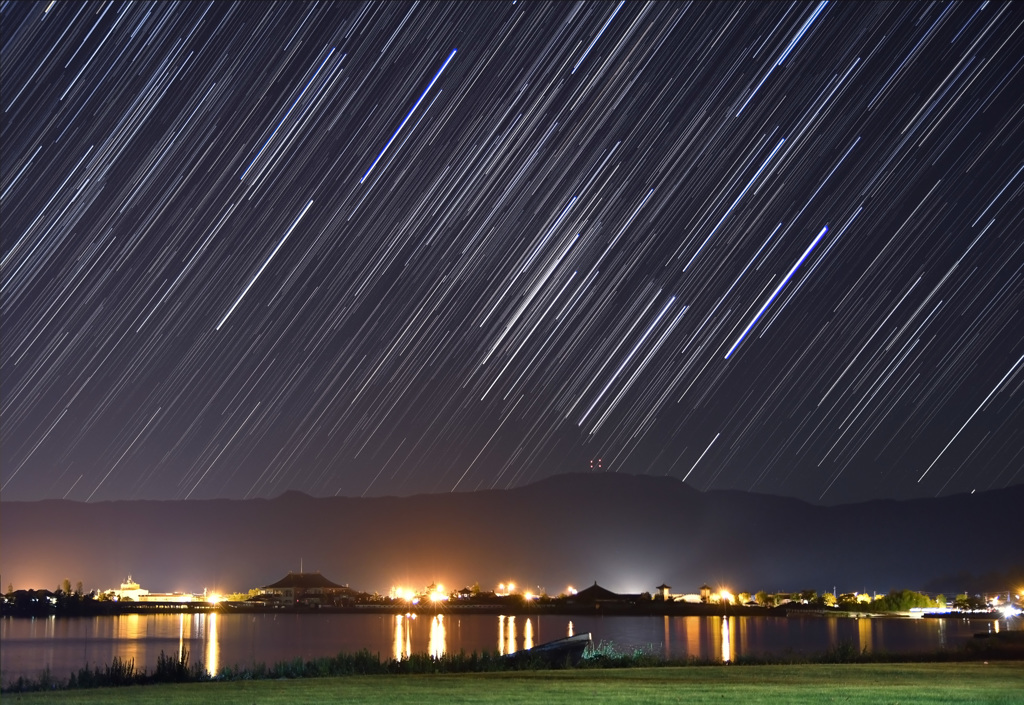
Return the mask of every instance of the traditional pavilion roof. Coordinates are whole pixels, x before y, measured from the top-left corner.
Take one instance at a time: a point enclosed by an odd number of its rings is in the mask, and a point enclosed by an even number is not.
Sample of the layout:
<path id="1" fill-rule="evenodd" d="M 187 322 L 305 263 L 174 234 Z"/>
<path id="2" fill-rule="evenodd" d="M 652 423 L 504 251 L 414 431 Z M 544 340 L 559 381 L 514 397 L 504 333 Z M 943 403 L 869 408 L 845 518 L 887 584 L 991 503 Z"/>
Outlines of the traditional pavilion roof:
<path id="1" fill-rule="evenodd" d="M 284 578 L 270 585 L 264 586 L 264 589 L 281 589 L 288 588 L 309 589 L 324 588 L 343 589 L 345 586 L 340 585 L 331 581 L 323 576 L 318 572 L 312 573 L 295 573 L 290 571 Z"/>
<path id="2" fill-rule="evenodd" d="M 623 600 L 625 596 L 618 594 L 598 585 L 595 580 L 594 585 L 585 589 L 579 591 L 573 598 L 581 602 L 604 600 Z"/>
<path id="3" fill-rule="evenodd" d="M 668 585 L 663 583 L 655 588 L 660 591 L 663 590 L 671 590 L 671 586 Z"/>

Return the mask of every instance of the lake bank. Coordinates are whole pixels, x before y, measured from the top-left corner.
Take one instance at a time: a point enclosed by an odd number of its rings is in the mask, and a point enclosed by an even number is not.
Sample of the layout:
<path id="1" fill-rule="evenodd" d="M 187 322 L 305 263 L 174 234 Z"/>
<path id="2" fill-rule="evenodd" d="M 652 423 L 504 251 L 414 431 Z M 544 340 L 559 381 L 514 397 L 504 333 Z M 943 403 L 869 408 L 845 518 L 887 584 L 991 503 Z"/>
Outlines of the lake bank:
<path id="1" fill-rule="evenodd" d="M 4 703 L 82 705 L 131 703 L 141 705 L 216 702 L 220 705 L 339 702 L 344 701 L 402 705 L 425 702 L 530 703 L 574 703 L 589 700 L 606 703 L 665 702 L 736 702 L 791 703 L 831 701 L 862 703 L 893 701 L 904 703 L 969 702 L 1015 702 L 1024 688 L 1024 661 L 1001 662 L 864 664 L 826 664 L 589 669 L 387 676 L 195 683 L 36 693 L 5 693 Z"/>

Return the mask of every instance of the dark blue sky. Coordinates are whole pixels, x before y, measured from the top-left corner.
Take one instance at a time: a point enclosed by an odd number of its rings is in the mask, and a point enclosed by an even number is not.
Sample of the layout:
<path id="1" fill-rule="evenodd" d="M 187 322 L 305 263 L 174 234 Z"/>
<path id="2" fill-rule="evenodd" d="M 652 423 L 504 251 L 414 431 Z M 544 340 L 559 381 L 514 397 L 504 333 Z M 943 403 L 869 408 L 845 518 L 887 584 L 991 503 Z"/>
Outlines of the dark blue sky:
<path id="1" fill-rule="evenodd" d="M 1021 483 L 1024 464 L 1024 9 L 1015 4 L 821 3 L 238 3 L 7 3 L 0 7 L 2 30 L 2 319 L 2 490 L 4 499 L 268 497 L 293 488 L 315 495 L 402 494 L 509 487 L 600 463 L 600 471 L 675 476 L 700 489 L 737 488 L 831 503 L 979 491 Z"/>

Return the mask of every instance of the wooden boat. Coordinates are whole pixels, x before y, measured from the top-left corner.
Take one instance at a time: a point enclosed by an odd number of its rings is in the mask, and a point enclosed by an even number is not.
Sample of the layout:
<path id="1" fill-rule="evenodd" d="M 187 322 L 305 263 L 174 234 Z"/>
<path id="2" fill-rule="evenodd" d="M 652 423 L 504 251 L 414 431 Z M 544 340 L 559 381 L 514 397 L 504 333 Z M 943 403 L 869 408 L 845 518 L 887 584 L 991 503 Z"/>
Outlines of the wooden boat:
<path id="1" fill-rule="evenodd" d="M 575 666 L 579 664 L 587 647 L 592 644 L 592 635 L 588 632 L 552 641 L 537 645 L 530 649 L 520 650 L 509 655 L 510 659 L 527 664 L 541 662 L 553 667 L 570 666 Z"/>

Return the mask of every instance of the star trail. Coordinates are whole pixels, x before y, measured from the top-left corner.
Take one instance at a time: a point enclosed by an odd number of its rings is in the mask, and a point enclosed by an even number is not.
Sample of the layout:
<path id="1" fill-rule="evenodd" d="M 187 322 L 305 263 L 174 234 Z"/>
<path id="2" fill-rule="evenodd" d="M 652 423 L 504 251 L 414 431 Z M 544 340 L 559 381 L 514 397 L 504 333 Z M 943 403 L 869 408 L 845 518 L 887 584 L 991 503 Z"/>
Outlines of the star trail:
<path id="1" fill-rule="evenodd" d="M 559 473 L 596 471 L 673 476 L 696 488 L 766 492 L 828 503 L 983 491 L 1020 483 L 1024 478 L 1024 10 L 1020 3 L 562 3 L 227 3 L 11 2 L 2 2 L 0 348 L 2 493 L 7 500 L 270 497 L 292 488 L 319 496 L 404 494 L 509 488 Z"/>

